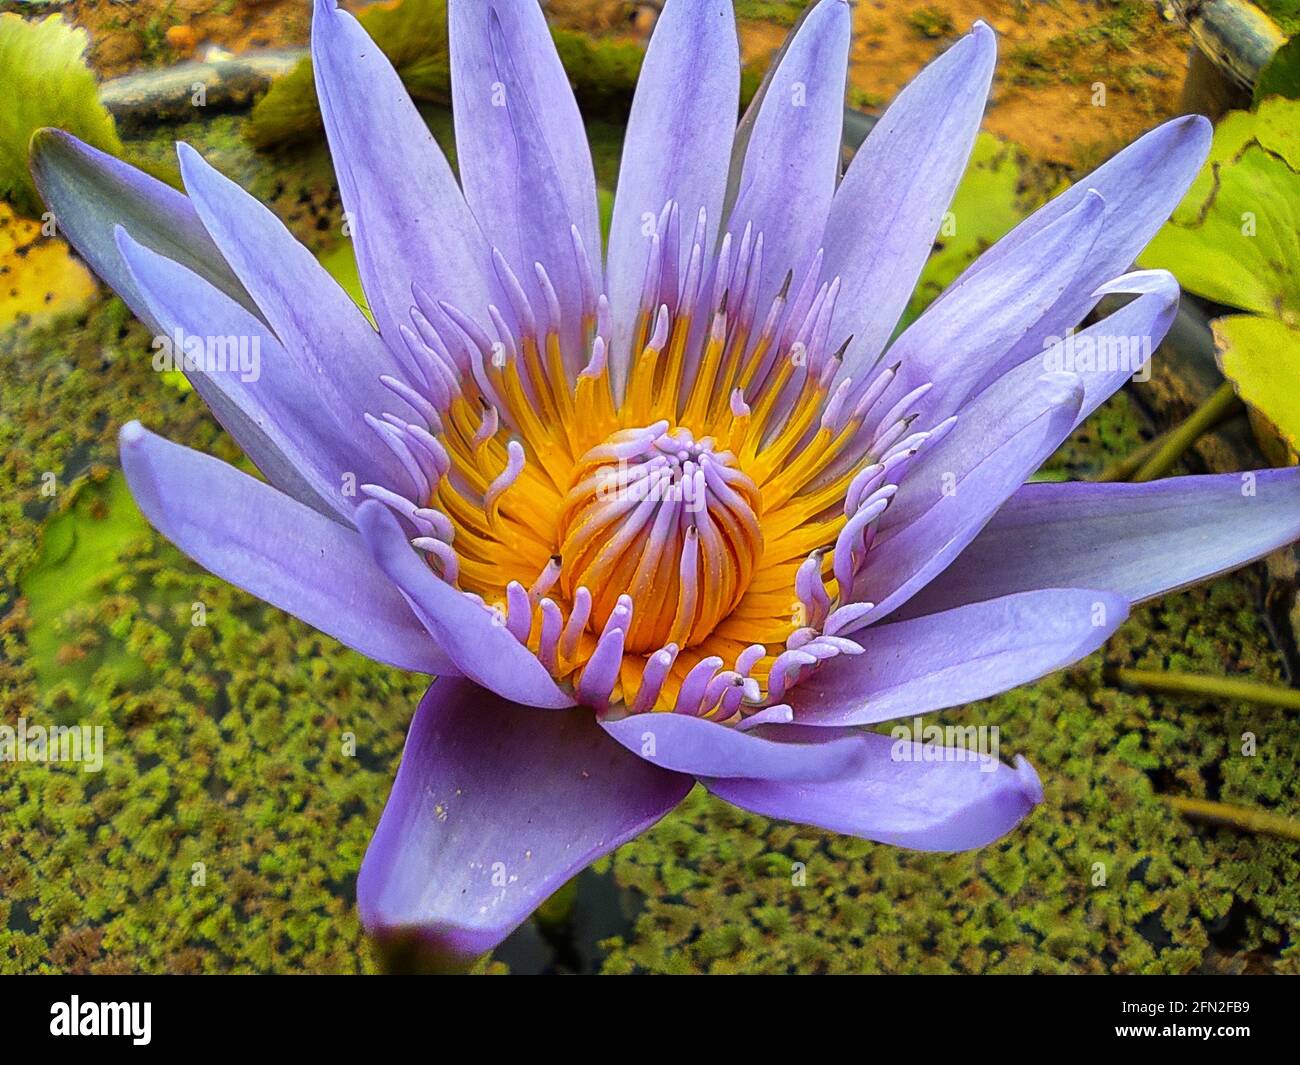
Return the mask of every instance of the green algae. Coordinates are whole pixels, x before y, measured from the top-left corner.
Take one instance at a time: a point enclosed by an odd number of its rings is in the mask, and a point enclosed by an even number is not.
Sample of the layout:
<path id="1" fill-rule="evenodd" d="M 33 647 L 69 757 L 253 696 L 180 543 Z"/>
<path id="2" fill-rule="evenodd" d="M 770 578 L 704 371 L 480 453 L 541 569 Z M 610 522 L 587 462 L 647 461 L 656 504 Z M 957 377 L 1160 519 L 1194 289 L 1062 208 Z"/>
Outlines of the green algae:
<path id="1" fill-rule="evenodd" d="M 0 93 L 7 102 L 0 114 L 0 195 L 12 202 L 18 213 L 37 219 L 42 215 L 41 200 L 27 166 L 28 145 L 35 130 L 45 126 L 55 126 L 69 130 L 93 146 L 116 155 L 122 148 L 111 116 L 100 101 L 97 82 L 83 55 L 90 40 L 86 30 L 69 25 L 58 13 L 37 21 L 6 11 L 0 14 Z"/>
<path id="2" fill-rule="evenodd" d="M 373 663 L 205 573 L 146 527 L 115 538 L 93 595 L 57 615 L 60 641 L 107 649 L 88 674 L 47 683 L 41 672 L 42 603 L 29 583 L 60 534 L 50 529 L 116 466 L 116 429 L 130 417 L 182 443 L 233 461 L 240 456 L 194 395 L 163 387 L 150 367 L 149 336 L 116 299 L 103 299 L 82 315 L 1 336 L 0 508 L 8 534 L 0 545 L 0 722 L 80 722 L 105 728 L 105 769 L 92 775 L 73 765 L 0 764 L 0 972 L 373 972 L 379 967 L 354 914 L 355 872 L 385 801 L 423 680 Z M 918 855 L 745 814 L 697 790 L 681 808 L 597 868 L 644 903 L 625 933 L 605 940 L 605 972 L 790 971 L 915 972 L 1182 972 L 1226 966 L 1299 973 L 1300 870 L 1292 843 L 1190 826 L 1161 802 L 1161 793 L 1209 797 L 1293 815 L 1300 811 L 1300 718 L 1261 708 L 1119 691 L 1103 681 L 1105 664 L 1229 673 L 1277 683 L 1284 673 L 1259 614 L 1261 574 L 1253 569 L 1138 610 L 1101 654 L 1033 686 L 940 716 L 945 722 L 999 725 L 1003 757 L 1025 752 L 1043 777 L 1047 800 L 1008 838 L 973 855 Z M 246 146 L 235 118 L 180 131 L 276 208 L 317 251 L 340 245 L 338 202 L 322 152 L 272 166 Z M 1054 474 L 1087 477 L 1152 434 L 1124 393 L 1103 406 L 1048 465 Z M 42 495 L 43 473 L 54 472 L 57 493 Z M 128 654 L 144 665 L 136 674 L 120 667 Z M 1255 736 L 1255 755 L 1241 754 L 1246 732 Z M 585 880 L 572 907 L 587 904 Z"/>

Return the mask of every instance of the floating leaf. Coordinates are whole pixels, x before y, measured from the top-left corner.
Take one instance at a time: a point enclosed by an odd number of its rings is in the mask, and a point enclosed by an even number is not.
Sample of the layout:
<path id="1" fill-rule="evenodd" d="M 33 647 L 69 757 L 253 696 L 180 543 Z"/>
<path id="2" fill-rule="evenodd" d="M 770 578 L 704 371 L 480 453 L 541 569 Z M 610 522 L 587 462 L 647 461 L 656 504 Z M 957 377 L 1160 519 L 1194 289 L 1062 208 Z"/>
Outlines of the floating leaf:
<path id="1" fill-rule="evenodd" d="M 1233 112 L 1216 129 L 1209 161 L 1178 208 L 1141 257 L 1142 266 L 1169 268 L 1187 291 L 1241 309 L 1294 321 L 1300 313 L 1300 101 L 1275 98 L 1265 101 L 1255 113 Z"/>
<path id="2" fill-rule="evenodd" d="M 40 223 L 16 216 L 8 205 L 0 201 L 0 330 L 16 323 L 39 324 L 62 312 L 80 308 L 97 292 L 97 283 L 83 264 L 72 256 L 66 243 L 61 239 L 44 235 Z"/>
<path id="3" fill-rule="evenodd" d="M 91 145 L 113 154 L 121 154 L 122 146 L 109 113 L 99 100 L 98 83 L 83 58 L 89 39 L 85 30 L 67 25 L 58 14 L 32 22 L 12 13 L 0 14 L 0 118 L 0 194 L 10 199 L 19 213 L 38 218 L 44 209 L 28 170 L 28 150 L 31 136 L 38 128 L 49 126 L 66 129 Z"/>
<path id="4" fill-rule="evenodd" d="M 105 664 L 115 665 L 124 681 L 144 672 L 144 663 L 110 641 L 87 647 L 78 642 L 74 626 L 67 625 L 67 616 L 75 609 L 90 610 L 107 594 L 123 567 L 119 560 L 127 546 L 148 529 L 121 474 L 116 472 L 101 482 L 82 482 L 71 505 L 48 520 L 43 530 L 41 555 L 19 579 L 20 592 L 28 599 L 30 623 L 27 638 L 33 666 L 43 689 L 68 680 L 84 689 L 96 669 Z"/>
<path id="5" fill-rule="evenodd" d="M 1216 319 L 1212 324 L 1219 367 L 1233 383 L 1238 394 L 1249 407 L 1256 422 L 1257 436 L 1266 447 L 1270 439 L 1283 442 L 1286 448 L 1270 447 L 1270 459 L 1280 464 L 1293 463 L 1300 448 L 1300 330 L 1277 319 L 1252 315 L 1234 315 Z"/>

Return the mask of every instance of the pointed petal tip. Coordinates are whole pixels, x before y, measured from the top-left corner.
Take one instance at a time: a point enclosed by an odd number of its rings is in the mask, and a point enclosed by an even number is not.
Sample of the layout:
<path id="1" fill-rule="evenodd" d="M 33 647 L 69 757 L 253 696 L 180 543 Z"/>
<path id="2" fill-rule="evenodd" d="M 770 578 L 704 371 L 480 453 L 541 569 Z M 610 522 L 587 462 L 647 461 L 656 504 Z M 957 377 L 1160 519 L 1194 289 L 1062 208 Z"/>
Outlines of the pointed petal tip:
<path id="1" fill-rule="evenodd" d="M 1186 132 L 1199 139 L 1204 139 L 1207 145 L 1213 134 L 1213 124 L 1207 116 L 1198 113 L 1183 116 L 1170 120 L 1169 126 Z"/>
<path id="2" fill-rule="evenodd" d="M 123 450 L 133 449 L 143 442 L 148 433 L 139 420 L 133 420 L 127 422 L 120 428 L 118 436 L 119 448 Z"/>
<path id="3" fill-rule="evenodd" d="M 55 127 L 40 127 L 33 132 L 29 141 L 29 152 L 33 168 L 36 163 L 38 153 L 45 151 L 58 142 L 76 141 L 75 137 L 66 131 Z"/>
<path id="4" fill-rule="evenodd" d="M 1029 761 L 1022 755 L 1015 755 L 1014 766 L 1020 785 L 1021 791 L 1031 805 L 1031 809 L 1043 802 L 1044 792 L 1040 777 Z"/>
<path id="5" fill-rule="evenodd" d="M 1175 301 L 1179 298 L 1180 289 L 1176 278 L 1169 271 L 1161 269 L 1131 271 L 1106 282 L 1093 291 L 1092 298 L 1098 299 L 1106 295 L 1115 294 L 1141 295 L 1161 292 L 1169 301 Z"/>
<path id="6" fill-rule="evenodd" d="M 179 168 L 181 172 L 182 181 L 187 188 L 190 184 L 193 176 L 196 172 L 211 166 L 197 149 L 187 142 L 179 139 L 175 144 Z"/>
<path id="7" fill-rule="evenodd" d="M 982 19 L 978 19 L 972 24 L 969 36 L 974 39 L 984 48 L 996 50 L 997 44 L 997 34 L 989 24 Z"/>
<path id="8" fill-rule="evenodd" d="M 124 254 L 129 250 L 139 245 L 121 223 L 114 223 L 112 231 L 114 241 L 119 251 Z"/>
<path id="9" fill-rule="evenodd" d="M 1138 144 L 1151 138 L 1162 145 L 1162 155 L 1170 156 L 1185 150 L 1192 154 L 1197 171 L 1204 163 L 1210 151 L 1213 137 L 1213 124 L 1206 116 L 1199 114 L 1188 114 L 1171 119 L 1161 124 L 1133 143 Z"/>

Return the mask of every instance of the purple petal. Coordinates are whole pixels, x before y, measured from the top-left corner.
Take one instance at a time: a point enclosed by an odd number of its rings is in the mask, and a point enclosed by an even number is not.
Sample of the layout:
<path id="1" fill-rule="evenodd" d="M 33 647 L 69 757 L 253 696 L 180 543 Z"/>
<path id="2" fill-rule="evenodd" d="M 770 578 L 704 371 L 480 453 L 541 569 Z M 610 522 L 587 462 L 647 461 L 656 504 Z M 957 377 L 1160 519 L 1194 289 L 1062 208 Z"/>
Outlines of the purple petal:
<path id="1" fill-rule="evenodd" d="M 1030 362 L 1043 369 L 1060 369 L 1077 374 L 1084 385 L 1085 394 L 1075 428 L 1140 370 L 1163 340 L 1177 314 L 1180 292 L 1177 280 L 1165 270 L 1145 270 L 1123 275 L 1104 285 L 1100 291 L 1104 294 L 1129 294 L 1137 297 L 1116 312 L 1031 357 Z M 1089 364 L 1086 345 L 1091 345 L 1096 359 L 1095 364 Z"/>
<path id="2" fill-rule="evenodd" d="M 990 697 L 1070 665 L 1098 649 L 1128 616 L 1128 601 L 1112 593 L 1072 588 L 1052 588 L 973 603 L 949 611 L 870 627 L 854 635 L 864 653 L 828 662 L 792 692 L 798 724 L 843 726 L 864 725 L 956 706 Z"/>
<path id="3" fill-rule="evenodd" d="M 303 245 L 298 242 L 274 214 L 245 191 L 212 167 L 189 144 L 179 143 L 178 152 L 181 172 L 192 202 L 209 234 L 241 279 L 279 339 L 312 377 L 312 385 L 350 435 L 370 437 L 361 414 L 388 410 L 413 419 L 414 415 L 379 382 L 382 374 L 404 379 L 403 369 L 353 301 Z"/>
<path id="4" fill-rule="evenodd" d="M 541 261 L 557 289 L 565 310 L 580 318 L 582 307 L 580 281 L 572 247 L 571 228 L 576 225 L 587 249 L 596 257 L 592 263 L 598 287 L 601 240 L 593 165 L 581 115 L 540 6 L 533 0 L 451 0 L 449 11 L 453 104 L 459 170 L 466 199 L 489 241 L 501 251 L 532 296 L 536 281 L 533 263 Z"/>
<path id="5" fill-rule="evenodd" d="M 472 315 L 481 315 L 489 302 L 505 306 L 493 277 L 489 249 L 448 164 L 388 60 L 352 15 L 335 7 L 334 0 L 315 0 L 311 45 L 315 79 L 326 132 L 367 299 L 383 336 L 392 344 L 399 343 L 398 327 L 408 321 L 413 281 Z"/>
<path id="6" fill-rule="evenodd" d="M 706 780 L 708 790 L 736 805 L 764 816 L 802 823 L 887 844 L 924 851 L 958 851 L 982 847 L 997 840 L 1018 824 L 1042 799 L 1042 787 L 1030 764 L 1018 757 L 1015 769 L 999 762 L 971 760 L 967 751 L 933 747 L 867 732 L 870 757 L 857 773 L 832 781 L 805 784 L 754 780 Z"/>
<path id="7" fill-rule="evenodd" d="M 1140 484 L 1102 483 L 1028 484 L 1019 490 L 941 577 L 906 606 L 908 616 L 1020 591 L 1059 585 L 1100 587 L 1119 593 L 1134 604 L 1238 568 L 1300 538 L 1300 468 L 1202 476 L 1186 476 Z"/>
<path id="8" fill-rule="evenodd" d="M 376 501 L 365 501 L 357 508 L 356 523 L 377 565 L 403 593 L 417 615 L 454 662 L 459 672 L 505 698 L 531 706 L 556 709 L 573 706 L 575 700 L 557 686 L 538 659 L 499 622 L 495 615 L 437 577 L 413 549 L 391 510 Z"/>
<path id="9" fill-rule="evenodd" d="M 712 721 L 683 714 L 658 712 L 630 715 L 619 720 L 601 722 L 606 731 L 622 745 L 659 767 L 702 777 L 740 777 L 771 780 L 798 781 L 826 780 L 853 772 L 858 767 L 865 752 L 861 735 L 830 736 L 823 731 L 799 735 L 789 730 L 741 731 Z"/>
<path id="10" fill-rule="evenodd" d="M 1058 323 L 1057 333 L 1078 323 L 1097 302 L 1096 290 L 1109 280 L 1129 270 L 1138 255 L 1172 213 L 1203 164 L 1210 148 L 1212 127 L 1205 117 L 1193 114 L 1168 121 L 1129 146 L 1022 222 L 975 262 L 967 273 L 996 267 L 1021 244 L 1077 207 L 1092 189 L 1101 195 L 1106 203 L 1102 229 L 1076 285 L 1069 287 L 1044 321 Z M 1013 365 L 1033 355 L 1037 339 L 1030 337 L 1007 355 L 1004 365 Z"/>
<path id="11" fill-rule="evenodd" d="M 740 60 L 731 0 L 669 0 L 655 27 L 637 87 L 623 149 L 609 241 L 608 285 L 613 327 L 612 371 L 620 388 L 624 379 L 648 256 L 647 220 L 656 219 L 668 200 L 676 200 L 684 226 L 692 227 L 702 207 L 706 213 L 705 250 L 712 249 L 722 212 L 728 166 L 739 101 Z M 684 275 L 691 251 L 688 239 L 680 243 L 679 276 Z"/>
<path id="12" fill-rule="evenodd" d="M 738 236 L 750 222 L 765 239 L 758 307 L 765 307 L 778 290 L 788 270 L 793 270 L 797 281 L 822 243 L 838 176 L 850 31 L 850 8 L 844 0 L 821 0 L 797 31 L 766 91 L 748 145 L 737 198 L 727 228 Z"/>
<path id="13" fill-rule="evenodd" d="M 875 360 L 888 341 L 932 249 L 933 241 L 965 168 L 981 121 L 996 59 L 996 37 L 982 22 L 918 74 L 889 106 L 855 156 L 832 202 L 825 240 L 827 276 L 840 276 L 842 287 L 830 333 L 836 343 L 852 334 L 855 339 L 845 355 L 845 371 L 855 377 Z"/>
<path id="14" fill-rule="evenodd" d="M 245 345 L 250 367 L 186 371 L 189 378 L 221 422 L 274 486 L 318 510 L 349 518 L 357 497 L 343 494 L 348 474 L 357 483 L 405 484 L 394 462 L 375 461 L 383 446 L 369 433 L 356 439 L 341 431 L 327 401 L 320 396 L 315 375 L 290 355 L 259 319 L 182 266 L 141 246 L 119 228 L 119 251 L 150 314 L 178 357 L 176 338 L 203 341 L 220 339 L 228 352 L 230 339 Z M 251 359 L 256 344 L 257 360 Z"/>
<path id="15" fill-rule="evenodd" d="M 142 244 L 182 264 L 253 313 L 257 313 L 255 304 L 209 237 L 189 200 L 177 190 L 58 129 L 39 130 L 32 139 L 30 163 L 35 182 L 55 218 L 57 227 L 95 272 L 124 299 L 135 315 L 149 322 L 147 309 L 117 251 L 113 230 L 120 224 Z"/>
<path id="16" fill-rule="evenodd" d="M 357 534 L 217 459 L 170 442 L 144 429 L 138 422 L 128 422 L 121 430 L 119 441 L 122 466 L 134 499 L 152 525 L 187 555 L 220 578 L 289 613 L 370 658 L 408 670 L 440 674 L 455 673 L 454 667 L 370 558 Z"/>
<path id="17" fill-rule="evenodd" d="M 878 604 L 865 620 L 874 620 L 889 614 L 938 575 L 977 534 L 1001 505 L 1059 446 L 1073 427 L 1084 390 L 1075 375 L 1055 373 L 1027 382 L 1009 376 L 985 392 L 963 412 L 953 429 L 933 448 L 922 453 L 903 478 L 899 492 L 882 519 L 880 538 L 867 554 L 866 567 L 855 585 L 853 599 Z"/>
<path id="18" fill-rule="evenodd" d="M 611 741 L 583 709 L 537 715 L 460 679 L 442 679 L 431 685 L 412 721 L 396 782 L 360 870 L 357 887 L 359 911 L 366 929 L 382 941 L 414 940 L 444 965 L 463 966 L 497 945 L 565 882 L 596 859 L 646 830 L 679 803 L 691 789 L 694 779 L 658 770 Z"/>
<path id="19" fill-rule="evenodd" d="M 1074 209 L 1002 258 L 996 269 L 969 271 L 955 282 L 890 346 L 887 358 L 902 365 L 884 404 L 929 381 L 935 384 L 922 406 L 926 420 L 935 425 L 957 412 L 983 379 L 1017 364 L 1005 362 L 1007 353 L 1028 337 L 1041 355 L 1045 333 L 1063 334 L 1069 323 L 1060 323 L 1048 317 L 1064 291 L 1078 284 L 1102 225 L 1104 206 L 1100 196 L 1088 193 Z"/>

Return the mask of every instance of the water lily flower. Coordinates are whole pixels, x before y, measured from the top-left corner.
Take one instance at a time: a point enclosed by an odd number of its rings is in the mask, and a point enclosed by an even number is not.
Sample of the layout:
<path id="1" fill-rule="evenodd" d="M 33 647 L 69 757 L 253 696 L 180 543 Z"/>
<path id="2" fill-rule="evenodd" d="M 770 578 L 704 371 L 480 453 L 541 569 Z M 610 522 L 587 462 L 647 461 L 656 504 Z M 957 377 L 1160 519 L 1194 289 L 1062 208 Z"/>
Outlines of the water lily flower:
<path id="1" fill-rule="evenodd" d="M 189 379 L 265 480 L 160 438 L 134 421 L 121 429 L 121 460 L 134 497 L 154 527 L 202 566 L 382 663 L 436 676 L 415 713 L 394 788 L 358 876 L 362 922 L 381 941 L 408 938 L 462 962 L 491 949 L 573 874 L 658 821 L 696 785 L 756 813 L 924 851 L 975 848 L 1003 836 L 1043 797 L 1033 768 L 926 749 L 862 727 L 980 700 L 1070 664 L 1099 648 L 1137 602 L 1247 563 L 1300 536 L 1297 470 L 1122 484 L 1025 482 L 1137 366 L 1113 359 L 1062 371 L 1044 339 L 1065 337 L 1109 292 L 1132 298 L 1072 340 L 1162 339 L 1176 310 L 1178 287 L 1165 271 L 1126 271 L 1187 189 L 1208 151 L 1208 122 L 1195 116 L 1163 124 L 1027 219 L 983 255 L 902 335 L 890 341 L 968 160 L 994 70 L 995 34 L 979 23 L 902 89 L 842 176 L 840 148 L 851 18 L 844 0 L 820 0 L 801 23 L 738 131 L 739 61 L 734 17 L 728 0 L 670 0 L 653 34 L 629 120 L 607 250 L 602 240 L 592 163 L 577 105 L 536 0 L 450 0 L 449 13 L 458 181 L 389 64 L 352 16 L 318 0 L 311 37 L 316 86 L 373 325 L 270 211 L 182 144 L 183 195 L 57 131 L 37 138 L 34 174 L 69 240 L 158 335 L 198 338 Z M 256 338 L 258 375 L 223 368 L 212 339 Z"/>

